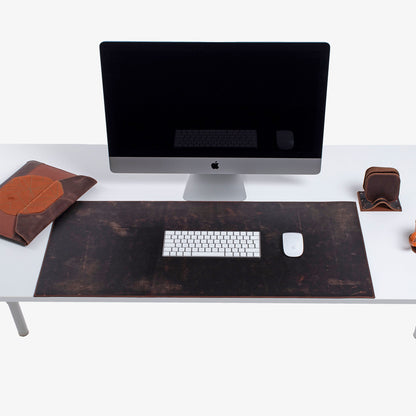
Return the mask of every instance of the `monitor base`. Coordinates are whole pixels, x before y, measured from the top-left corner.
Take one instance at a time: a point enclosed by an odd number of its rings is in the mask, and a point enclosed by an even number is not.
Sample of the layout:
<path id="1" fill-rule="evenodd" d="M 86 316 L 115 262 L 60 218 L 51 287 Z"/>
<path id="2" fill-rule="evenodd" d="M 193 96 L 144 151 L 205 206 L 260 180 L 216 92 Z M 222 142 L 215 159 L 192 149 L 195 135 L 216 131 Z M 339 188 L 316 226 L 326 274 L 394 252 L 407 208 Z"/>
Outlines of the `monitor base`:
<path id="1" fill-rule="evenodd" d="M 188 179 L 183 196 L 184 200 L 193 201 L 242 201 L 246 199 L 246 194 L 242 176 L 237 174 L 191 174 Z"/>

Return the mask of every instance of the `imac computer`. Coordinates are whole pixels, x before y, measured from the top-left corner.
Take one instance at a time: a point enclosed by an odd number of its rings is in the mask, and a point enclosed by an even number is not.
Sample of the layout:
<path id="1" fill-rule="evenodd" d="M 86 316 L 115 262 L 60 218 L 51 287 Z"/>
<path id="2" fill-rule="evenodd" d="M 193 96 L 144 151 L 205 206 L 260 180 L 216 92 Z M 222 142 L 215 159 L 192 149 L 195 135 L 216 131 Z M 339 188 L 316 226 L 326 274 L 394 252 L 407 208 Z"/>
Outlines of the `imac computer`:
<path id="1" fill-rule="evenodd" d="M 246 197 L 241 174 L 315 174 L 320 173 L 324 124 L 329 55 L 329 44 L 323 43 L 222 42 L 102 42 L 100 49 L 110 168 L 113 172 L 130 173 L 190 173 L 183 197 L 187 200 L 242 200 Z"/>

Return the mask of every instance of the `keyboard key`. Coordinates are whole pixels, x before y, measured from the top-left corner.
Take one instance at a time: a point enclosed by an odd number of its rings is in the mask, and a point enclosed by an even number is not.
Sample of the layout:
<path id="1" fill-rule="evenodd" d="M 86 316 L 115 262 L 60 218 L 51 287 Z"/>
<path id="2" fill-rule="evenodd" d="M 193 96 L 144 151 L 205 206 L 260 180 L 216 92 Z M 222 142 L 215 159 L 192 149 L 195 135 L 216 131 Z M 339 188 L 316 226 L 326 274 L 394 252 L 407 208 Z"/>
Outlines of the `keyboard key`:
<path id="1" fill-rule="evenodd" d="M 247 248 L 245 251 L 248 253 L 259 253 L 259 249 L 255 248 L 253 249 Z"/>
<path id="2" fill-rule="evenodd" d="M 192 252 L 192 257 L 224 257 L 225 255 L 226 254 L 222 251 L 220 252 L 202 252 L 204 253 L 198 252 Z"/>

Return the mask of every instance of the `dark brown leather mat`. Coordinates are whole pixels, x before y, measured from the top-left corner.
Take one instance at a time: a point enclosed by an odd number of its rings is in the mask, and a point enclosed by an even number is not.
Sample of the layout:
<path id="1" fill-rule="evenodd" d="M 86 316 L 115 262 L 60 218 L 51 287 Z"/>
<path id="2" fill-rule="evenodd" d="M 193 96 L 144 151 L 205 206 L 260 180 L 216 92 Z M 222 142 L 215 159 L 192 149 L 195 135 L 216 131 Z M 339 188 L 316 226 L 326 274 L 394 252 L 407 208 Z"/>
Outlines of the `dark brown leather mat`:
<path id="1" fill-rule="evenodd" d="M 116 202 L 83 201 L 75 204 L 55 221 L 34 296 L 71 297 L 316 297 L 329 298 L 361 297 L 374 298 L 374 293 L 355 202 L 316 202 L 310 203 L 288 202 Z M 261 258 L 212 258 L 162 257 L 164 230 L 261 231 Z M 286 257 L 283 252 L 282 232 L 302 232 L 304 237 L 304 254 L 297 258 Z"/>

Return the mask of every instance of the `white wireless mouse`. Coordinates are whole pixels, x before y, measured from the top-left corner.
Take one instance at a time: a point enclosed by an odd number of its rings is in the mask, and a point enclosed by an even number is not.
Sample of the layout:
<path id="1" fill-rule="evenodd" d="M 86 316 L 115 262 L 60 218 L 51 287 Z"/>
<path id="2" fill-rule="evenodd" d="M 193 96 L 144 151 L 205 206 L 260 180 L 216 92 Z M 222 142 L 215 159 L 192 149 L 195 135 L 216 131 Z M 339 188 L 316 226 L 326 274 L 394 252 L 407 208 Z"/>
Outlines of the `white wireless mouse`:
<path id="1" fill-rule="evenodd" d="M 303 238 L 303 234 L 296 232 L 287 232 L 282 234 L 283 246 L 283 250 L 285 255 L 289 257 L 300 257 L 303 253 L 304 249 Z"/>

